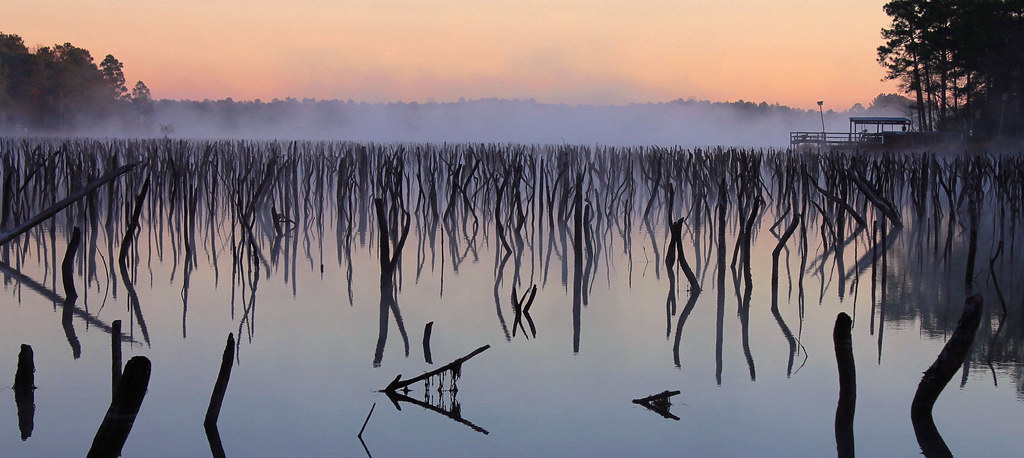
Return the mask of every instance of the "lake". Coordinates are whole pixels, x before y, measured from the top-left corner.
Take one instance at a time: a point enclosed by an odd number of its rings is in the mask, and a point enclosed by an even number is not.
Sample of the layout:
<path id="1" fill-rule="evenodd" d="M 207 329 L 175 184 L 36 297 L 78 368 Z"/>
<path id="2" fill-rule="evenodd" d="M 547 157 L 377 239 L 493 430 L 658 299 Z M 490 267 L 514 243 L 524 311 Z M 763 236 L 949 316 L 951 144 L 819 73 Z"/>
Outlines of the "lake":
<path id="1" fill-rule="evenodd" d="M 1024 447 L 1019 425 L 1024 424 L 1024 284 L 1016 278 L 1024 264 L 1023 228 L 1024 162 L 1019 154 L 809 153 L 781 150 L 626 148 L 497 144 L 370 144 L 319 142 L 0 138 L 3 180 L 0 230 L 7 232 L 119 166 L 128 169 L 1 247 L 4 298 L 0 302 L 0 371 L 13 383 L 21 344 L 33 347 L 35 371 L 30 401 L 17 403 L 14 388 L 0 395 L 0 448 L 5 456 L 80 456 L 89 450 L 112 400 L 112 324 L 120 320 L 122 361 L 145 356 L 153 365 L 146 393 L 122 450 L 124 456 L 535 456 L 823 456 L 852 451 L 865 456 L 914 456 L 922 453 L 910 408 L 921 378 L 954 333 L 969 295 L 983 299 L 980 323 L 965 359 L 934 405 L 934 426 L 954 455 L 1017 456 Z M 833 331 L 840 312 L 851 317 L 856 411 L 838 409 L 840 385 Z M 215 430 L 203 427 L 229 334 L 235 339 L 230 375 Z M 61 269 L 75 226 L 82 240 L 68 261 L 78 299 L 69 300 Z M 408 380 L 456 361 L 455 368 L 385 394 L 393 380 Z M 630 402 L 666 391 L 679 391 L 666 402 Z"/>

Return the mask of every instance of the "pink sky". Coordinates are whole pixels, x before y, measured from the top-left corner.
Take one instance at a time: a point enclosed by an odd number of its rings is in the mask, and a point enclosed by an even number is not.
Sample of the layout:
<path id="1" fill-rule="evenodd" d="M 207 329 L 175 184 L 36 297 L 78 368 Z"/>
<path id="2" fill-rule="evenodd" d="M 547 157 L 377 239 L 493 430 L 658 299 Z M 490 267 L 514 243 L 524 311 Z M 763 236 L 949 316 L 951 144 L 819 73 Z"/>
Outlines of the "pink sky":
<path id="1" fill-rule="evenodd" d="M 97 62 L 110 52 L 123 62 L 129 86 L 141 78 L 158 98 L 218 99 L 333 98 L 372 102 L 403 101 L 449 101 L 490 97 L 534 99 L 553 103 L 619 104 L 690 98 L 724 101 L 747 100 L 816 109 L 815 100 L 825 100 L 827 109 L 845 110 L 858 101 L 865 104 L 881 92 L 898 92 L 895 82 L 883 81 L 884 71 L 874 60 L 880 29 L 889 23 L 880 0 L 850 2 L 831 0 L 812 2 L 791 0 L 658 1 L 637 2 L 616 0 L 499 2 L 475 0 L 400 1 L 396 0 L 320 0 L 287 2 L 266 0 L 159 1 L 145 0 L 39 0 L 6 4 L 0 31 L 21 35 L 30 47 L 68 42 L 90 50 Z"/>

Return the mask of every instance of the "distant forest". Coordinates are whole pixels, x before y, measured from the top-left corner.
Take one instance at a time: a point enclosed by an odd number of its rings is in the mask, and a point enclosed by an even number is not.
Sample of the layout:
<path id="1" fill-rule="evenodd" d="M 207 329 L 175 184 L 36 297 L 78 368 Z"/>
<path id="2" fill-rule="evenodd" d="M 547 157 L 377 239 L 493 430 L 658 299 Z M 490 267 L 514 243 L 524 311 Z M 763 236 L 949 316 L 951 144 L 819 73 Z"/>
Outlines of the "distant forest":
<path id="1" fill-rule="evenodd" d="M 30 50 L 18 35 L 0 33 L 0 133 L 108 136 L 169 136 L 219 138 L 333 139 L 364 141 L 470 141 L 541 143 L 670 144 L 749 146 L 783 146 L 789 130 L 818 130 L 822 124 L 818 110 L 805 110 L 761 102 L 714 102 L 691 99 L 615 106 L 548 104 L 532 100 L 482 99 L 435 103 L 400 102 L 384 103 L 289 98 L 266 101 L 204 100 L 152 100 L 149 89 L 140 81 L 127 88 L 121 61 L 108 54 L 97 64 L 89 51 L 67 43 Z M 847 115 L 868 114 L 909 115 L 910 100 L 896 94 L 881 94 L 865 106 L 858 104 L 842 112 L 826 111 L 823 117 L 831 126 L 845 128 Z"/>
<path id="2" fill-rule="evenodd" d="M 719 144 L 742 146 L 785 144 L 783 137 L 788 130 L 818 130 L 825 121 L 831 130 L 846 130 L 845 117 L 855 115 L 910 116 L 917 130 L 952 134 L 981 141 L 1002 136 L 1024 137 L 1024 0 L 892 0 L 883 7 L 893 23 L 882 31 L 883 45 L 878 48 L 878 61 L 888 72 L 887 77 L 899 81 L 908 98 L 898 94 L 880 94 L 866 106 L 859 104 L 842 111 L 818 112 L 765 103 L 686 100 L 614 106 L 548 104 L 529 100 L 485 99 L 437 103 L 377 103 L 289 98 L 266 101 L 202 100 L 154 100 L 142 80 L 127 88 L 122 63 L 109 53 L 97 64 L 89 51 L 67 43 L 30 50 L 18 35 L 0 33 L 0 133 L 223 137 L 346 139 L 362 141 L 439 141 L 608 142 L 615 144 L 662 143 Z"/>
<path id="3" fill-rule="evenodd" d="M 954 132 L 968 134 L 977 139 L 988 139 L 1004 136 L 1021 137 L 1024 133 L 1024 22 L 1024 0 L 892 0 L 883 7 L 891 21 L 890 27 L 882 30 L 884 44 L 878 48 L 878 61 L 888 70 L 888 78 L 900 81 L 902 87 L 911 98 L 915 124 L 920 131 Z"/>

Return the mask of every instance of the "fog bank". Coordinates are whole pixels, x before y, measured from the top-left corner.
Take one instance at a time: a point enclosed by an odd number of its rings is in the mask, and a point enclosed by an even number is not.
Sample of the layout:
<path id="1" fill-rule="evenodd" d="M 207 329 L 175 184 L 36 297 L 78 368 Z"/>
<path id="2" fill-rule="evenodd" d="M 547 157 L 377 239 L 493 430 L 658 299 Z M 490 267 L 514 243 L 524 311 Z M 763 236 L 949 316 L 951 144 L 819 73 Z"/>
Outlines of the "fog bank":
<path id="1" fill-rule="evenodd" d="M 391 103 L 385 104 L 289 99 L 270 102 L 235 102 L 229 99 L 217 101 L 158 101 L 147 129 L 150 135 L 167 135 L 171 137 L 342 140 L 365 142 L 504 142 L 558 144 L 648 145 L 778 147 L 787 146 L 789 131 L 820 131 L 822 122 L 818 112 L 762 103 L 758 104 L 748 102 L 718 103 L 691 100 L 615 106 L 545 104 L 529 100 L 486 99 L 448 103 Z M 831 131 L 847 131 L 849 112 L 828 112 L 824 113 L 826 128 Z M 870 110 L 854 114 L 902 115 L 891 110 Z"/>

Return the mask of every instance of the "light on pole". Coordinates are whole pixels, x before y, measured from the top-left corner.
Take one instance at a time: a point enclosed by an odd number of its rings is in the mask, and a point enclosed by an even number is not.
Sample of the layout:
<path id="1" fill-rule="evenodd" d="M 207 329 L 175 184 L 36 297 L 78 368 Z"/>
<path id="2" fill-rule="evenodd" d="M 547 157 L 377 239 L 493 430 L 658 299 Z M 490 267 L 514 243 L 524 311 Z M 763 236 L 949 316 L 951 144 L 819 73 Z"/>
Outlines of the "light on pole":
<path id="1" fill-rule="evenodd" d="M 822 100 L 818 100 L 818 114 L 821 115 L 821 134 L 824 135 L 825 131 L 825 116 L 824 112 L 821 111 L 821 106 L 823 105 L 824 101 Z"/>
<path id="2" fill-rule="evenodd" d="M 821 117 L 822 127 L 822 136 L 821 140 L 824 145 L 826 138 L 825 126 L 823 116 L 823 111 L 822 107 L 823 105 L 823 101 L 819 100 L 817 104 L 819 108 L 819 113 Z"/>

